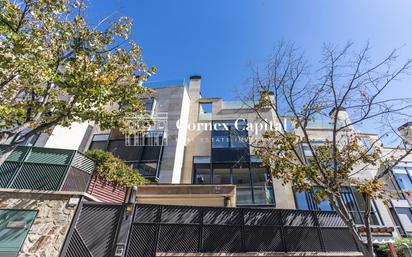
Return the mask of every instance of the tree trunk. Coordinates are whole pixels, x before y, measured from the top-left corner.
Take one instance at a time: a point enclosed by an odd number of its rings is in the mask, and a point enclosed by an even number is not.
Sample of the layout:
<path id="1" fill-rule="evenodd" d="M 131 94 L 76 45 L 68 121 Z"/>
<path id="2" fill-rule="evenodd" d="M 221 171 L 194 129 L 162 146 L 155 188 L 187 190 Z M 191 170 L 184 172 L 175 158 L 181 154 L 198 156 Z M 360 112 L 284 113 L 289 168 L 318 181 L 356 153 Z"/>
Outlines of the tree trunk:
<path id="1" fill-rule="evenodd" d="M 373 257 L 373 252 L 370 252 L 363 242 L 362 237 L 358 231 L 358 230 L 355 223 L 350 215 L 347 210 L 341 197 L 339 196 L 336 197 L 337 205 L 335 208 L 339 216 L 342 218 L 344 222 L 347 226 L 349 230 L 349 231 L 353 237 L 358 248 L 363 254 L 366 257 Z"/>
<path id="2" fill-rule="evenodd" d="M 10 145 L 7 145 L 7 146 L 4 150 L 0 155 L 0 165 L 2 165 L 14 150 L 17 148 L 18 144 L 14 144 Z"/>
<path id="3" fill-rule="evenodd" d="M 367 248 L 373 257 L 374 256 L 373 247 L 371 230 L 370 226 L 370 222 L 371 204 L 371 200 L 369 196 L 363 193 L 363 195 L 365 202 L 365 203 L 364 222 L 366 230 L 367 244 Z"/>

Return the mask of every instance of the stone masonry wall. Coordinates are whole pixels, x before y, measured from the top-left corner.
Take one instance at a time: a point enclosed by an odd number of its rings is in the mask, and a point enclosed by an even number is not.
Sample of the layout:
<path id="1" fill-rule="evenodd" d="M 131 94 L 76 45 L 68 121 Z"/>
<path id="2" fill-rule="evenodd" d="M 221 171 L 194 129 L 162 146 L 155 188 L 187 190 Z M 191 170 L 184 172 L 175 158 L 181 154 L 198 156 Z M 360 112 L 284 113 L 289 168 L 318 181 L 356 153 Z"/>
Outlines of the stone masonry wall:
<path id="1" fill-rule="evenodd" d="M 18 257 L 58 257 L 59 253 L 64 242 L 65 237 L 75 212 L 76 206 L 68 206 L 68 201 L 72 195 L 65 195 L 49 193 L 37 193 L 0 192 L 0 208 L 5 209 L 18 209 L 37 210 L 38 212 L 31 228 L 23 244 Z"/>

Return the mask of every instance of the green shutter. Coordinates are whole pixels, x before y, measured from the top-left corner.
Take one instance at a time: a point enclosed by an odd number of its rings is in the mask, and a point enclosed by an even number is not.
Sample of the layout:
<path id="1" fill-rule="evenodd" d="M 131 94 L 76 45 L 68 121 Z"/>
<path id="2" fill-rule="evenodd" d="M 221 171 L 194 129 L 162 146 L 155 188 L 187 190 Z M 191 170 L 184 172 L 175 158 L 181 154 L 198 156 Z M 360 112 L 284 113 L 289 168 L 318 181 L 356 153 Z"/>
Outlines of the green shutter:
<path id="1" fill-rule="evenodd" d="M 0 257 L 11 257 L 17 256 L 24 241 L 32 225 L 38 211 L 28 210 L 16 210 L 0 209 Z"/>

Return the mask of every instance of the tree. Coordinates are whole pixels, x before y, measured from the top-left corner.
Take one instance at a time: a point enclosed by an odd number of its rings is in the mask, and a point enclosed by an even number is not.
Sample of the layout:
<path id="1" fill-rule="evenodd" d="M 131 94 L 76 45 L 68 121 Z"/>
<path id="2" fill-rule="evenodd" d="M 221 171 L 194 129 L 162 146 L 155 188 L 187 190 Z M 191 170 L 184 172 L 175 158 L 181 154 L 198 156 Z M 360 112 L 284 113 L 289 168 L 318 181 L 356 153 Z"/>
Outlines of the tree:
<path id="1" fill-rule="evenodd" d="M 326 199 L 330 203 L 348 227 L 361 251 L 367 256 L 371 256 L 373 252 L 370 226 L 371 200 L 376 199 L 386 200 L 389 194 L 382 179 L 389 171 L 412 151 L 411 145 L 400 137 L 393 125 L 402 118 L 411 119 L 411 114 L 407 112 L 412 106 L 410 98 L 386 99 L 384 93 L 395 83 L 392 83 L 411 69 L 411 59 L 397 67 L 397 49 L 375 64 L 370 57 L 370 48 L 369 43 L 358 52 L 352 52 L 353 44 L 348 44 L 344 47 L 327 46 L 323 47 L 323 58 L 319 69 L 312 71 L 302 55 L 294 48 L 293 44 L 283 42 L 278 45 L 262 70 L 257 67 L 252 67 L 253 75 L 250 81 L 251 89 L 245 100 L 254 102 L 254 109 L 263 122 L 269 122 L 260 115 L 263 110 L 272 109 L 279 121 L 287 115 L 295 128 L 290 131 L 281 121 L 279 130 L 265 132 L 261 138 L 251 143 L 256 155 L 262 159 L 263 165 L 269 168 L 274 178 L 281 179 L 284 184 L 291 183 L 296 191 L 306 191 L 314 186 L 318 189 L 315 193 L 315 200 L 319 202 Z M 366 249 L 355 223 L 346 206 L 342 194 L 342 187 L 355 185 L 363 195 L 366 205 L 364 216 L 368 245 Z M 368 138 L 370 144 L 366 147 L 362 142 L 364 136 L 355 127 L 372 121 L 376 124 L 382 124 L 386 130 L 377 136 Z M 310 128 L 311 123 L 327 118 L 329 131 L 322 143 L 316 142 Z M 402 150 L 402 154 L 382 156 L 382 139 L 393 134 L 398 140 L 398 150 Z M 365 179 L 357 175 L 368 169 L 376 170 L 375 174 Z M 310 157 L 304 158 L 303 147 L 310 153 Z"/>
<path id="2" fill-rule="evenodd" d="M 130 39 L 132 22 L 130 18 L 123 17 L 112 22 L 108 17 L 95 26 L 89 25 L 86 21 L 86 7 L 81 0 L 23 0 L 19 1 L 0 0 L 0 142 L 7 142 L 11 144 L 2 155 L 2 161 L 19 143 L 36 134 L 49 131 L 56 125 L 68 127 L 74 122 L 92 121 L 103 129 L 116 127 L 125 132 L 131 127 L 127 119 L 132 115 L 143 114 L 144 108 L 140 98 L 150 91 L 141 85 L 149 76 L 155 72 L 155 68 L 148 68 L 142 60 L 142 49 L 137 43 Z"/>

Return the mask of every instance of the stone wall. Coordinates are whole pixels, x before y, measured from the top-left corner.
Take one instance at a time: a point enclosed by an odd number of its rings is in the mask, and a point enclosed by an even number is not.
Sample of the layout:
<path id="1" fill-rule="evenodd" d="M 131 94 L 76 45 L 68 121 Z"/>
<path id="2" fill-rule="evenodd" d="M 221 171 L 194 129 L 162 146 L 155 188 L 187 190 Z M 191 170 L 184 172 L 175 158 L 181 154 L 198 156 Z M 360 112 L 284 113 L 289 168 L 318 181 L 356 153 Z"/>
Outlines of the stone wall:
<path id="1" fill-rule="evenodd" d="M 37 210 L 37 215 L 23 244 L 18 256 L 25 257 L 58 257 L 67 232 L 76 209 L 76 205 L 68 205 L 70 197 L 78 197 L 80 196 L 58 192 L 55 193 L 23 192 L 16 191 L 12 192 L 4 192 L 3 189 L 0 193 L 0 209 L 14 209 Z"/>

